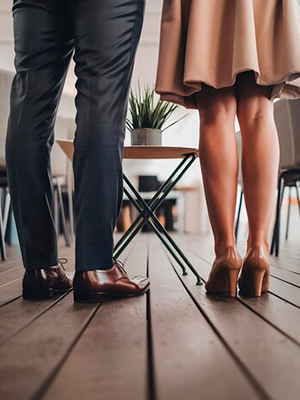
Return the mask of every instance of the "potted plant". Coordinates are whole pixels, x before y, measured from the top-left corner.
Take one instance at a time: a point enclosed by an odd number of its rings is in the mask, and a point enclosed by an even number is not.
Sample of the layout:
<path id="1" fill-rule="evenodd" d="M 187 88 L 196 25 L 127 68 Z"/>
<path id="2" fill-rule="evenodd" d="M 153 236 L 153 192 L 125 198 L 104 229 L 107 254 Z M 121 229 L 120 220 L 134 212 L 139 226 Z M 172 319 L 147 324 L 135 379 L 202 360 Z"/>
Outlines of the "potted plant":
<path id="1" fill-rule="evenodd" d="M 155 92 L 154 88 L 149 88 L 147 85 L 142 91 L 139 84 L 137 92 L 135 94 L 132 90 L 129 97 L 129 104 L 130 118 L 127 118 L 126 123 L 128 129 L 131 133 L 131 145 L 153 145 L 160 146 L 162 143 L 162 132 L 179 122 L 185 115 L 165 127 L 166 123 L 173 113 L 179 106 L 165 101 L 155 100 Z"/>

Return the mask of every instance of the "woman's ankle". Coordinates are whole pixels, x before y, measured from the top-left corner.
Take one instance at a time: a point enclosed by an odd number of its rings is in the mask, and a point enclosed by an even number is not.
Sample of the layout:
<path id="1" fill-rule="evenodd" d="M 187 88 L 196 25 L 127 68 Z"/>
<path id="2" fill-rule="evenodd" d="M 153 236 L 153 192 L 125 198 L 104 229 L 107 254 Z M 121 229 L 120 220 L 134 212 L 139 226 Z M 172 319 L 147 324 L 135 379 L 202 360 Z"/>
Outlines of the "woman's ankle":
<path id="1" fill-rule="evenodd" d="M 217 257 L 224 253 L 225 250 L 230 247 L 236 247 L 236 244 L 234 240 L 230 240 L 221 243 L 215 244 L 214 249 L 215 253 Z"/>
<path id="2" fill-rule="evenodd" d="M 251 248 L 256 246 L 261 247 L 268 253 L 270 250 L 270 249 L 269 245 L 268 240 L 264 239 L 249 239 L 248 237 L 247 244 L 247 251 Z"/>

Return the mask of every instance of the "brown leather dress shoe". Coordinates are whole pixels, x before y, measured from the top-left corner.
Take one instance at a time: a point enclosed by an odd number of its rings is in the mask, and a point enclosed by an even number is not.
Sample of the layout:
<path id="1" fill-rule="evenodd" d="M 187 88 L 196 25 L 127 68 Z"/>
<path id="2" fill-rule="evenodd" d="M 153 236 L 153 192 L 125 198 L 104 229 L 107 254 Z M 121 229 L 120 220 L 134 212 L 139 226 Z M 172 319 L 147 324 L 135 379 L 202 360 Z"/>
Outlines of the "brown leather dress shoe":
<path id="1" fill-rule="evenodd" d="M 241 294 L 245 296 L 254 297 L 260 297 L 261 293 L 268 292 L 269 288 L 269 268 L 268 255 L 266 250 L 261 246 L 254 246 L 249 248 L 245 257 L 241 274 L 238 283 L 240 290 Z"/>
<path id="2" fill-rule="evenodd" d="M 208 280 L 205 285 L 207 292 L 211 294 L 222 295 L 226 295 L 230 297 L 235 297 L 237 289 L 237 283 L 239 272 L 242 266 L 242 258 L 234 246 L 230 246 L 219 256 L 215 260 L 212 267 Z"/>
<path id="3" fill-rule="evenodd" d="M 98 270 L 76 271 L 74 279 L 74 302 L 98 302 L 117 298 L 138 296 L 144 294 L 149 289 L 150 283 L 147 277 L 138 276 L 131 278 L 128 275 L 120 261 L 116 261 L 114 266 L 108 270 Z"/>
<path id="4" fill-rule="evenodd" d="M 28 300 L 47 299 L 51 297 L 58 292 L 65 292 L 71 290 L 73 286 L 73 279 L 70 273 L 66 272 L 63 265 L 68 261 L 64 258 L 60 258 L 58 266 L 37 270 L 26 270 L 23 280 L 23 299 Z"/>

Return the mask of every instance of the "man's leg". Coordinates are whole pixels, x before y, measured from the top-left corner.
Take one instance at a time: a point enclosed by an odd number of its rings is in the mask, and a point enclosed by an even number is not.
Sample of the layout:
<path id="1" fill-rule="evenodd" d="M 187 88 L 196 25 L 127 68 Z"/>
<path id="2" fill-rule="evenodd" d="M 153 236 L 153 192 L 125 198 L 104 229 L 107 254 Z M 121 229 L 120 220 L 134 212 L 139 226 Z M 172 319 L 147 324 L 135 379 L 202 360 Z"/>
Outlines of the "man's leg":
<path id="1" fill-rule="evenodd" d="M 73 43 L 70 39 L 66 30 L 67 22 L 63 20 L 63 8 L 56 7 L 55 0 L 16 0 L 13 7 L 14 23 L 15 47 L 16 55 L 15 59 L 16 73 L 11 90 L 11 107 L 6 144 L 6 158 L 9 186 L 24 266 L 28 270 L 37 270 L 57 265 L 57 241 L 55 228 L 53 220 L 53 205 L 50 160 L 50 153 L 54 138 L 54 125 L 57 108 L 73 48 Z M 62 1 L 57 2 L 62 5 Z"/>
<path id="2" fill-rule="evenodd" d="M 121 205 L 123 188 L 122 167 L 122 157 L 128 96 L 134 60 L 142 26 L 144 7 L 144 0 L 81 0 L 74 4 L 75 56 L 78 94 L 76 99 L 77 113 L 77 129 L 75 137 L 74 171 L 75 175 L 76 246 L 76 270 L 110 269 L 115 264 L 112 257 L 113 247 L 113 232 Z"/>
<path id="3" fill-rule="evenodd" d="M 117 297 L 130 297 L 144 294 L 149 289 L 149 279 L 141 277 L 129 278 L 119 261 L 113 260 L 113 233 L 122 200 L 123 179 L 122 174 L 122 158 L 128 95 L 135 54 L 141 31 L 144 8 L 144 0 L 78 0 L 75 9 L 75 55 L 78 95 L 76 99 L 77 113 L 77 129 L 75 139 L 74 169 L 75 177 L 76 243 L 76 272 L 74 280 L 74 300 L 81 302 L 96 302 Z"/>

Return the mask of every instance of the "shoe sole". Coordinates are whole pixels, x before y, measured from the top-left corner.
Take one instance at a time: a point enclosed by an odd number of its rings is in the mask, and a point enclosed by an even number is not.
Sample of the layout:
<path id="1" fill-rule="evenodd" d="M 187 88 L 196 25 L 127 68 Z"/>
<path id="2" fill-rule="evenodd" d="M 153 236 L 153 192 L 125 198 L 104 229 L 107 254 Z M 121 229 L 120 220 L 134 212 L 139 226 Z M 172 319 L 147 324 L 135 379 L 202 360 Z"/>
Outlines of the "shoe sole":
<path id="1" fill-rule="evenodd" d="M 55 295 L 69 292 L 74 288 L 70 288 L 70 289 L 61 290 L 57 290 L 49 289 L 45 290 L 27 291 L 29 292 L 23 290 L 23 294 L 22 295 L 24 300 L 46 300 L 54 297 Z"/>
<path id="2" fill-rule="evenodd" d="M 74 293 L 74 302 L 79 303 L 97 303 L 105 301 L 114 300 L 124 298 L 129 298 L 136 297 L 140 296 L 144 294 L 149 290 L 150 286 L 150 284 L 149 283 L 141 292 L 135 293 L 123 293 L 115 294 L 104 292 L 93 293 L 81 295 L 76 294 L 75 290 Z"/>
<path id="3" fill-rule="evenodd" d="M 265 294 L 269 292 L 269 290 L 263 290 L 259 293 L 255 293 L 254 291 L 247 291 L 239 289 L 239 295 L 242 297 L 249 298 L 253 298 L 260 297 Z"/>

